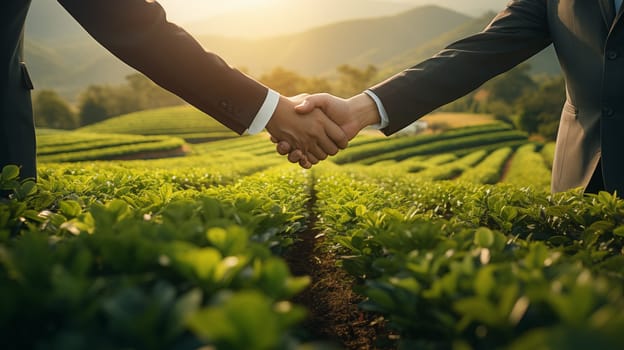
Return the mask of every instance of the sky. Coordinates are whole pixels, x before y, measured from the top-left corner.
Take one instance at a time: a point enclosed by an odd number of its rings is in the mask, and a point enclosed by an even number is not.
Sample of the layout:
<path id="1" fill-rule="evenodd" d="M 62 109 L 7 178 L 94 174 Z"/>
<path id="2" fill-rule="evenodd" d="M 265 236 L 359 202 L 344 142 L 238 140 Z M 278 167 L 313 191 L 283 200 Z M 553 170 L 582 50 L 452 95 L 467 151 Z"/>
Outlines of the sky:
<path id="1" fill-rule="evenodd" d="M 224 13 L 237 11 L 243 9 L 250 9 L 256 7 L 268 6 L 283 0 L 229 0 L 225 1 L 195 0 L 157 0 L 167 11 L 168 18 L 174 21 L 179 21 L 186 22 L 204 18 Z M 204 11 L 198 11 L 197 8 L 206 10 Z"/>
<path id="2" fill-rule="evenodd" d="M 158 0 L 166 10 L 168 19 L 197 35 L 214 35 L 251 38 L 275 36 L 302 31 L 332 23 L 359 18 L 366 18 L 392 15 L 411 8 L 427 5 L 436 5 L 448 8 L 467 15 L 477 17 L 488 11 L 503 9 L 508 0 L 328 0 Z M 52 38 L 65 38 L 68 33 L 82 32 L 79 27 L 61 7 L 56 0 L 35 0 L 29 13 L 26 33 L 32 39 L 42 41 Z"/>
<path id="3" fill-rule="evenodd" d="M 296 0 L 230 0 L 224 1 L 202 0 L 158 0 L 167 11 L 169 19 L 181 23 L 202 19 L 216 15 L 239 10 L 248 10 L 261 7 L 268 7 L 277 3 L 298 1 Z M 473 0 L 469 1 L 461 0 L 376 0 L 380 2 L 409 3 L 418 6 L 428 4 L 437 4 L 442 6 L 451 7 L 457 6 L 461 12 L 472 12 L 471 15 L 478 15 L 488 10 L 501 10 L 508 1 L 506 0 Z"/>

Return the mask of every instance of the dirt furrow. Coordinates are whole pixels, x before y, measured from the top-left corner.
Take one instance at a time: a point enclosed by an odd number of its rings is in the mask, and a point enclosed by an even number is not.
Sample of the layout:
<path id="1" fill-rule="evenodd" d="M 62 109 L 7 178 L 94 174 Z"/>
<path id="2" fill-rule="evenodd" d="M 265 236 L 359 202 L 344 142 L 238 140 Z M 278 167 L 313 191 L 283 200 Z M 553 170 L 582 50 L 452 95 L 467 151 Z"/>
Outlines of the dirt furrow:
<path id="1" fill-rule="evenodd" d="M 309 275 L 312 281 L 309 287 L 292 301 L 308 308 L 309 316 L 303 326 L 306 334 L 302 335 L 308 340 L 328 342 L 345 349 L 390 349 L 387 332 L 384 327 L 385 321 L 377 315 L 367 314 L 357 307 L 363 298 L 352 291 L 353 279 L 346 272 L 336 265 L 336 256 L 323 247 L 324 238 L 316 227 L 317 216 L 314 211 L 316 198 L 314 189 L 308 204 L 309 218 L 308 229 L 301 233 L 298 241 L 290 248 L 285 257 L 291 268 L 292 273 L 297 276 Z"/>

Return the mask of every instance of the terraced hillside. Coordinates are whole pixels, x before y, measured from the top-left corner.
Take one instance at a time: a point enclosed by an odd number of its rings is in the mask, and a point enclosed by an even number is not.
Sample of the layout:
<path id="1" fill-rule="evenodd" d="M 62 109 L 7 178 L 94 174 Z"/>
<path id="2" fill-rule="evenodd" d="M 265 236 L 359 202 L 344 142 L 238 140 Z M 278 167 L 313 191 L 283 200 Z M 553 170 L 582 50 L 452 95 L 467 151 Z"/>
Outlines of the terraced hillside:
<path id="1" fill-rule="evenodd" d="M 81 128 L 79 131 L 91 133 L 126 134 L 147 135 L 151 136 L 158 135 L 164 135 L 182 138 L 191 143 L 205 142 L 235 137 L 238 135 L 208 116 L 204 113 L 190 106 L 179 106 L 138 112 L 112 118 L 98 123 Z"/>
<path id="2" fill-rule="evenodd" d="M 75 131 L 71 132 L 53 132 L 45 131 L 38 131 L 37 139 L 38 143 L 37 154 L 39 162 L 63 162 L 99 160 L 144 159 L 183 156 L 187 153 L 186 143 L 183 139 L 169 136 L 148 136 L 117 134 L 91 133 Z"/>
<path id="3" fill-rule="evenodd" d="M 442 133 L 388 138 L 379 136 L 361 135 L 352 140 L 349 147 L 330 159 L 334 163 L 349 167 L 360 166 L 381 166 L 390 173 L 407 173 L 429 180 L 455 179 L 477 183 L 491 184 L 505 182 L 528 185 L 547 190 L 549 186 L 549 176 L 554 148 L 552 143 L 545 145 L 529 143 L 525 133 L 514 130 L 507 124 L 494 123 L 453 129 Z M 64 133 L 44 131 L 39 135 L 39 161 L 44 162 L 120 159 L 144 159 L 174 156 L 194 155 L 208 157 L 225 158 L 233 164 L 240 155 L 277 159 L 274 147 L 265 134 L 230 138 L 223 140 L 187 145 L 180 138 L 168 136 L 144 136 L 121 134 L 96 134 L 80 132 Z M 113 125 L 121 124 L 117 121 Z"/>

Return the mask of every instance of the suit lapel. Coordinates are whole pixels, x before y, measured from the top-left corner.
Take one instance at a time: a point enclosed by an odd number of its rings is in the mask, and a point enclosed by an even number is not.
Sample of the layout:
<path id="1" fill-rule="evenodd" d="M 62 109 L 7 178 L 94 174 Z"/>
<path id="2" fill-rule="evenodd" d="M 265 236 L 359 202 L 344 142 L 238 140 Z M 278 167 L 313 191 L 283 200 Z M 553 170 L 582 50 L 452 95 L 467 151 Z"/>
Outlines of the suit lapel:
<path id="1" fill-rule="evenodd" d="M 611 30 L 613 30 L 613 28 L 620 20 L 622 16 L 624 8 L 624 4 L 620 7 L 619 11 L 615 14 L 615 18 L 613 23 L 613 27 L 611 27 Z"/>
<path id="2" fill-rule="evenodd" d="M 624 4 L 616 14 L 613 0 L 598 0 L 601 10 L 602 14 L 608 33 L 612 32 L 620 20 L 623 15 L 624 11 Z"/>
<path id="3" fill-rule="evenodd" d="M 615 13 L 614 5 L 612 0 L 598 0 L 601 10 L 604 21 L 607 28 L 610 29 L 612 28 L 616 14 Z"/>

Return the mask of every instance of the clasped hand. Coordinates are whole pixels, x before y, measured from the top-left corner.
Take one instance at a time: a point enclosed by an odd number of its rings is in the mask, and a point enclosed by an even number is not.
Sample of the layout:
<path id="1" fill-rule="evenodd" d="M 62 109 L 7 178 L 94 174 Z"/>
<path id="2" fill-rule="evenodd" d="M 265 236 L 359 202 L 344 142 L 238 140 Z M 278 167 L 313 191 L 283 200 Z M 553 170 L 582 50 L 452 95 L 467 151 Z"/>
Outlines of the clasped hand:
<path id="1" fill-rule="evenodd" d="M 290 162 L 297 163 L 306 169 L 347 147 L 348 141 L 354 138 L 358 132 L 367 126 L 378 123 L 380 118 L 377 108 L 373 100 L 365 94 L 360 94 L 348 99 L 339 98 L 325 93 L 312 95 L 300 95 L 290 98 L 283 97 L 272 119 L 267 126 L 272 141 L 276 143 L 277 152 L 282 155 L 287 155 Z"/>

